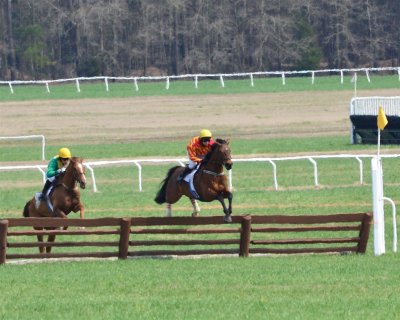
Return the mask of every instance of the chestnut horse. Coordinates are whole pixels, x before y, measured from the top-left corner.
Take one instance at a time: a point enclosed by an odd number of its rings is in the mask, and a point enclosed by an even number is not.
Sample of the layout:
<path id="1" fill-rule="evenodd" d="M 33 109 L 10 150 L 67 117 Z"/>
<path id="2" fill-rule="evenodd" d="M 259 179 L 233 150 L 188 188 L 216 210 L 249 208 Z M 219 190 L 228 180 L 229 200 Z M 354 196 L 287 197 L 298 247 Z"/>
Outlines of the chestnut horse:
<path id="1" fill-rule="evenodd" d="M 54 211 L 51 210 L 45 201 L 41 201 L 39 207 L 36 208 L 34 197 L 26 203 L 23 212 L 23 217 L 57 217 L 66 218 L 71 211 L 75 212 L 79 211 L 81 220 L 84 218 L 84 207 L 80 200 L 80 192 L 76 185 L 78 181 L 80 188 L 84 189 L 86 185 L 85 169 L 83 165 L 83 159 L 78 157 L 72 157 L 64 173 L 58 176 L 54 188 L 51 192 L 49 198 Z M 55 235 L 48 235 L 48 242 L 54 242 L 55 238 Z M 43 242 L 43 238 L 42 234 L 37 236 L 39 242 Z M 51 246 L 46 247 L 46 252 L 51 252 Z M 44 247 L 39 247 L 40 252 L 44 253 Z M 36 230 L 43 230 L 39 226 Z M 55 228 L 47 228 L 51 230 Z"/>
<path id="2" fill-rule="evenodd" d="M 193 179 L 193 183 L 195 190 L 199 196 L 198 200 L 205 202 L 210 202 L 216 200 L 220 202 L 223 208 L 225 222 L 231 222 L 232 204 L 233 196 L 229 188 L 227 178 L 224 173 L 223 166 L 229 171 L 232 166 L 231 151 L 229 147 L 229 142 L 218 138 L 210 150 L 201 163 Z M 194 210 L 191 216 L 197 216 L 200 210 L 195 197 L 190 190 L 188 182 L 182 181 L 180 184 L 177 179 L 184 169 L 181 165 L 170 168 L 165 179 L 161 182 L 161 186 L 154 200 L 159 204 L 167 203 L 166 216 L 172 216 L 172 209 L 171 205 L 175 203 L 184 195 L 190 198 Z M 228 198 L 229 206 L 226 207 L 224 199 Z"/>

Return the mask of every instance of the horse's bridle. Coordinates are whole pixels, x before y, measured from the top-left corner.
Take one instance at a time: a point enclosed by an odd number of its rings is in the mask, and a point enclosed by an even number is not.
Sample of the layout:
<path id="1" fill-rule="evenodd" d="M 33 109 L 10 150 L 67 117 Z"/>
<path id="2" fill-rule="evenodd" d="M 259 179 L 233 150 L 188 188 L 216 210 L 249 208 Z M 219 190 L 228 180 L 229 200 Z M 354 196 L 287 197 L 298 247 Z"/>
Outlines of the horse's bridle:
<path id="1" fill-rule="evenodd" d="M 81 171 L 83 172 L 78 172 L 78 170 L 76 168 L 74 164 L 73 173 L 72 171 L 73 180 L 77 182 L 81 185 L 83 184 L 83 182 L 81 178 L 83 174 L 84 175 L 85 174 L 84 170 L 84 166 L 82 165 L 83 170 Z"/>
<path id="2" fill-rule="evenodd" d="M 229 152 L 224 151 L 220 153 L 224 154 L 223 155 L 223 159 L 222 161 L 218 161 L 209 159 L 208 162 L 208 163 L 212 163 L 221 164 L 229 171 L 232 165 L 233 164 L 229 164 L 229 169 L 228 166 L 228 161 L 231 161 L 231 159 L 230 155 L 226 154 Z M 210 170 L 204 169 L 203 168 L 202 172 L 215 176 L 222 176 L 226 174 L 224 172 L 218 173 L 215 172 Z"/>

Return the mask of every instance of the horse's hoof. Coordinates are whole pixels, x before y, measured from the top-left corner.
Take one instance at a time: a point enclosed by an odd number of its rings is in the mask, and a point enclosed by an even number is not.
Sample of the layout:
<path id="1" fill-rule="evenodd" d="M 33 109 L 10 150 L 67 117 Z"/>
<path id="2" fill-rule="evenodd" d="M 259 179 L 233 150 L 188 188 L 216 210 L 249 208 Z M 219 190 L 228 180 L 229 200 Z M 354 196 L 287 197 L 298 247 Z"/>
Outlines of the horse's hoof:
<path id="1" fill-rule="evenodd" d="M 198 212 L 193 212 L 192 215 L 192 217 L 197 217 L 198 216 Z"/>
<path id="2" fill-rule="evenodd" d="M 231 223 L 232 221 L 232 219 L 230 215 L 226 215 L 225 217 L 224 215 L 224 222 L 227 223 Z"/>

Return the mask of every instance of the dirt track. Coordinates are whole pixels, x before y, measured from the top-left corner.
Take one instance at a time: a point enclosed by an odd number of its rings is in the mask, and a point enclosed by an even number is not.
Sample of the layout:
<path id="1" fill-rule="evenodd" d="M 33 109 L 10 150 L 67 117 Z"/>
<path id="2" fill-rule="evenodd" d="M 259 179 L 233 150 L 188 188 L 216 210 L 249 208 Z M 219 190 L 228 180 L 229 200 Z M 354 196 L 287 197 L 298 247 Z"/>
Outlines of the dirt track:
<path id="1" fill-rule="evenodd" d="M 277 136 L 306 136 L 332 134 L 347 134 L 349 130 L 349 121 L 348 106 L 353 94 L 353 91 L 334 91 L 330 92 L 309 92 L 252 94 L 143 97 L 112 99 L 50 100 L 0 103 L 0 136 L 14 136 L 36 134 L 44 134 L 48 144 L 68 144 L 72 141 L 76 144 L 122 142 L 149 140 L 185 138 L 197 133 L 200 128 L 206 127 L 213 131 L 215 136 L 230 138 L 244 137 L 253 138 L 269 138 Z M 377 91 L 358 92 L 359 96 L 383 96 L 398 95 L 398 90 L 381 90 Z"/>

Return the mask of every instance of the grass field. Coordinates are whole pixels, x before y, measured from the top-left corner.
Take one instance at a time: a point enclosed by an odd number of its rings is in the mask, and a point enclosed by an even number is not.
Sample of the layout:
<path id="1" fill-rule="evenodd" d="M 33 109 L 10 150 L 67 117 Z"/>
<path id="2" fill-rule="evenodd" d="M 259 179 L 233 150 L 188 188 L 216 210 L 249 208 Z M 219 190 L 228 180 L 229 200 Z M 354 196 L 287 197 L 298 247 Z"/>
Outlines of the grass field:
<path id="1" fill-rule="evenodd" d="M 94 261 L 41 263 L 22 265 L 8 264 L 1 266 L 0 319 L 106 319 L 125 319 L 129 317 L 144 319 L 343 319 L 396 319 L 400 293 L 399 255 L 391 252 L 392 237 L 391 208 L 386 205 L 386 255 L 378 257 L 373 256 L 372 232 L 366 255 L 311 255 L 240 258 L 226 257 L 206 259 L 132 259 L 125 261 Z M 335 160 L 318 160 L 319 187 L 314 187 L 312 167 L 308 161 L 290 161 L 277 163 L 279 190 L 274 191 L 271 166 L 264 163 L 235 163 L 233 169 L 234 201 L 234 214 L 318 214 L 364 212 L 372 210 L 372 196 L 369 160 L 364 162 L 364 185 L 359 184 L 358 162 L 349 159 Z M 87 212 L 87 218 L 114 216 L 161 216 L 165 209 L 152 201 L 159 185 L 170 165 L 143 165 L 143 191 L 139 192 L 137 186 L 137 169 L 132 166 L 110 166 L 95 169 L 99 192 L 93 193 L 90 177 L 88 188 L 81 193 Z M 271 156 L 344 152 L 357 154 L 374 153 L 377 146 L 350 145 L 348 135 L 347 135 L 235 140 L 231 144 L 233 155 L 267 154 Z M 176 139 L 169 141 L 156 141 L 104 144 L 86 144 L 80 140 L 70 145 L 75 152 L 93 160 L 100 158 L 106 153 L 108 159 L 155 157 L 174 157 L 181 154 L 186 140 Z M 41 175 L 36 171 L 0 171 L 0 218 L 21 217 L 23 204 L 42 187 Z M 30 163 L 40 161 L 40 145 L 24 142 L 17 145 L 6 143 L 0 144 L 0 163 Z M 400 176 L 400 159 L 384 159 L 385 196 L 394 199 L 397 205 Z M 183 199 L 174 208 L 174 216 L 188 216 L 191 211 L 189 200 Z M 218 203 L 201 204 L 202 215 L 223 214 Z M 57 151 L 58 145 L 49 144 L 46 150 L 47 159 Z M 397 146 L 384 146 L 382 152 L 395 153 Z M 22 99 L 44 99 L 30 92 Z M 104 89 L 100 86 L 96 94 L 102 98 Z M 311 95 L 324 95 L 318 89 Z"/>

